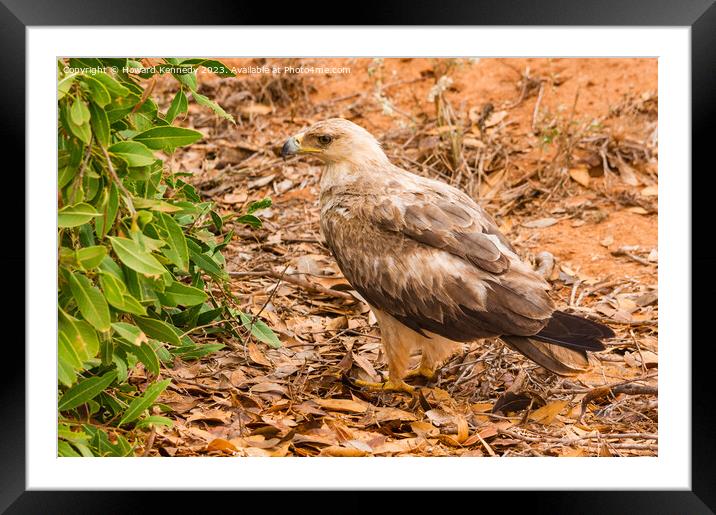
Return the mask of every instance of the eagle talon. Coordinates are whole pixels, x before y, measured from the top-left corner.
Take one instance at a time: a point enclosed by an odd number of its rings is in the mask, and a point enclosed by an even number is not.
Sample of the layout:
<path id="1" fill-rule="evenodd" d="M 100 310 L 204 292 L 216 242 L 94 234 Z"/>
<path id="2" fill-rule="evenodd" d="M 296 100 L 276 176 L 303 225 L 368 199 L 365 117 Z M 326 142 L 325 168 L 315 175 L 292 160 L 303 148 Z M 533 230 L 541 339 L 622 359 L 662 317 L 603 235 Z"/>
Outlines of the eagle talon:
<path id="1" fill-rule="evenodd" d="M 406 374 L 405 379 L 412 379 L 417 377 L 421 377 L 429 382 L 434 381 L 437 377 L 436 371 L 420 366 L 410 371 Z"/>
<path id="2" fill-rule="evenodd" d="M 415 388 L 407 384 L 402 380 L 396 381 L 388 380 L 384 382 L 374 382 L 351 379 L 352 384 L 368 391 L 385 392 L 398 392 L 411 394 L 411 395 L 415 393 Z"/>

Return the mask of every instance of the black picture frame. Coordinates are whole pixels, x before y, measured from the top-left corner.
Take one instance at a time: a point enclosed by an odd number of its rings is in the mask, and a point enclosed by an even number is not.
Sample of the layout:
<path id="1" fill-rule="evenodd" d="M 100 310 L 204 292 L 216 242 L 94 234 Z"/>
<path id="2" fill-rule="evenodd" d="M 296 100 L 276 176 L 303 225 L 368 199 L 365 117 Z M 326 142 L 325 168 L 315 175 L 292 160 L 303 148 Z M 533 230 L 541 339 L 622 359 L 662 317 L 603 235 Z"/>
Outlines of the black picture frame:
<path id="1" fill-rule="evenodd" d="M 531 1 L 517 0 L 464 3 L 451 0 L 436 2 L 364 2 L 347 17 L 349 7 L 311 2 L 291 8 L 267 5 L 259 2 L 203 2 L 76 0 L 54 1 L 0 0 L 0 44 L 3 67 L 9 72 L 0 77 L 2 116 L 0 135 L 7 154 L 20 157 L 19 166 L 7 170 L 4 179 L 14 181 L 12 198 L 20 204 L 10 212 L 24 212 L 23 200 L 33 192 L 25 190 L 24 153 L 26 104 L 33 101 L 25 95 L 26 40 L 25 31 L 28 26 L 67 25 L 262 25 L 335 24 L 337 20 L 349 20 L 354 25 L 482 25 L 613 26 L 682 26 L 691 28 L 692 117 L 692 278 L 698 278 L 697 288 L 692 288 L 692 335 L 685 322 L 683 342 L 668 342 L 692 348 L 692 443 L 690 491 L 613 491 L 487 492 L 471 493 L 472 498 L 479 498 L 479 509 L 489 509 L 493 502 L 511 509 L 520 504 L 534 513 L 714 513 L 716 509 L 716 412 L 712 395 L 713 337 L 708 333 L 714 302 L 716 258 L 709 245 L 713 238 L 712 198 L 716 183 L 711 147 L 716 109 L 716 7 L 713 0 L 551 0 Z M 4 351 L 0 395 L 0 465 L 0 511 L 8 513 L 124 513 L 147 510 L 149 495 L 128 495 L 123 492 L 93 492 L 25 491 L 25 352 L 19 342 L 24 340 L 24 330 L 6 310 Z M 25 267 L 24 242 L 27 236 L 22 223 L 8 215 L 5 233 L 18 252 L 0 252 L 3 281 L 22 281 L 18 270 Z M 173 492 L 162 497 L 163 509 L 186 509 L 196 494 Z M 402 503 L 401 511 L 424 508 L 435 496 L 426 492 L 416 492 Z M 341 505 L 351 511 L 367 504 L 361 492 L 346 492 L 341 495 Z M 284 498 L 294 507 L 309 506 L 319 511 L 322 507 L 304 493 L 295 492 Z M 17 284 L 10 309 L 24 306 L 24 285 Z M 213 503 L 246 493 L 212 494 Z M 697 296 L 701 291 L 707 294 L 701 303 Z M 13 200 L 4 198 L 6 211 Z M 336 20 L 328 19 L 332 12 Z"/>

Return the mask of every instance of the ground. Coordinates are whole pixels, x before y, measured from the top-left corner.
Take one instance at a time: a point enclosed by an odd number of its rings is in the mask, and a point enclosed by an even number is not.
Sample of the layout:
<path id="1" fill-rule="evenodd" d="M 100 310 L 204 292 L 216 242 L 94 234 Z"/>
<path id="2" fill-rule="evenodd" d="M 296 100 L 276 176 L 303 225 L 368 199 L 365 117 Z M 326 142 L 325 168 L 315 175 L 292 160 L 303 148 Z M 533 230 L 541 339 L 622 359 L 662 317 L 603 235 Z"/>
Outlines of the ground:
<path id="1" fill-rule="evenodd" d="M 234 225 L 237 234 L 227 250 L 227 267 L 233 273 L 232 288 L 243 310 L 257 314 L 278 334 L 283 346 L 275 350 L 258 341 L 220 338 L 227 348 L 200 361 L 178 361 L 164 372 L 176 381 L 160 399 L 175 422 L 174 428 L 159 428 L 150 455 L 307 456 L 431 455 L 474 456 L 653 456 L 657 454 L 658 369 L 657 230 L 657 61 L 653 59 L 320 59 L 291 60 L 228 59 L 229 66 L 349 66 L 350 73 L 239 74 L 238 78 L 220 79 L 208 73 L 201 75 L 202 89 L 237 119 L 237 126 L 217 119 L 208 109 L 193 104 L 181 124 L 204 132 L 206 139 L 170 157 L 172 170 L 192 173 L 191 182 L 225 214 L 244 213 L 250 202 L 271 196 L 274 205 L 260 212 L 264 228 Z M 475 341 L 447 361 L 435 382 L 419 384 L 418 395 L 363 392 L 351 379 L 380 379 L 386 372 L 379 331 L 367 306 L 351 295 L 319 232 L 318 194 L 319 162 L 304 159 L 284 161 L 277 154 L 284 140 L 312 122 L 335 116 L 348 117 L 375 134 L 395 164 L 460 186 L 486 207 L 523 257 L 548 273 L 559 308 L 603 321 L 618 333 L 603 352 L 592 355 L 592 370 L 574 378 L 559 378 L 505 347 L 499 340 Z M 153 95 L 165 110 L 175 93 L 175 82 L 157 82 Z"/>

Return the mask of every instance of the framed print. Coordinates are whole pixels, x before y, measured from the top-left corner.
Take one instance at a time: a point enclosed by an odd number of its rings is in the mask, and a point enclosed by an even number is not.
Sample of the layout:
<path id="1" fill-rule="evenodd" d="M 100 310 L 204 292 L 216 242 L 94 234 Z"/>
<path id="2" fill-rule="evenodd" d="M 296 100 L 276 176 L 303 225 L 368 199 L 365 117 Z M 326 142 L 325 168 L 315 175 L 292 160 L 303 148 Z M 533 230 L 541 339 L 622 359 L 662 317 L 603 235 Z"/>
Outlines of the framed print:
<path id="1" fill-rule="evenodd" d="M 7 71 L 3 95 L 7 152 L 23 156 L 25 174 L 14 174 L 7 200 L 26 197 L 26 231 L 8 223 L 6 269 L 26 268 L 26 347 L 10 346 L 4 400 L 2 505 L 9 513 L 98 510 L 131 502 L 114 490 L 356 490 L 410 490 L 521 491 L 514 498 L 555 511 L 611 511 L 711 513 L 714 445 L 709 390 L 710 345 L 692 329 L 706 325 L 710 303 L 692 296 L 713 284 L 711 253 L 695 245 L 710 240 L 710 174 L 690 172 L 706 160 L 713 106 L 715 9 L 708 1 L 679 6 L 639 3 L 441 6 L 418 4 L 399 12 L 384 4 L 376 20 L 359 11 L 349 26 L 302 26 L 304 13 L 263 26 L 259 11 L 233 16 L 222 6 L 207 5 L 195 15 L 161 2 L 141 7 L 143 25 L 136 25 L 130 6 L 64 3 L 62 9 L 5 2 L 1 10 Z"/>

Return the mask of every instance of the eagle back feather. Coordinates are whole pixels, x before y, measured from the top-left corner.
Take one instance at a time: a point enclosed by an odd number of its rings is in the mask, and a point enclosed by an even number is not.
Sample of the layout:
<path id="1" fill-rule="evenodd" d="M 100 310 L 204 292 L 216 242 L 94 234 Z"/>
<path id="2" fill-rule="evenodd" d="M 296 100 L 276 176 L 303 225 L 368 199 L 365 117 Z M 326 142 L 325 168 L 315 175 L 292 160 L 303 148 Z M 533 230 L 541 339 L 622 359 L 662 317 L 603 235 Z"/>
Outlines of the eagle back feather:
<path id="1" fill-rule="evenodd" d="M 554 308 L 546 292 L 549 287 L 545 281 L 521 261 L 488 214 L 467 195 L 443 183 L 420 177 L 392 166 L 378 172 L 351 175 L 351 181 L 322 180 L 321 207 L 321 229 L 343 273 L 356 290 L 373 306 L 390 314 L 419 333 L 432 332 L 456 341 L 464 341 L 503 334 L 534 335 L 545 326 Z"/>

